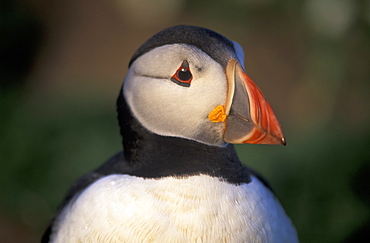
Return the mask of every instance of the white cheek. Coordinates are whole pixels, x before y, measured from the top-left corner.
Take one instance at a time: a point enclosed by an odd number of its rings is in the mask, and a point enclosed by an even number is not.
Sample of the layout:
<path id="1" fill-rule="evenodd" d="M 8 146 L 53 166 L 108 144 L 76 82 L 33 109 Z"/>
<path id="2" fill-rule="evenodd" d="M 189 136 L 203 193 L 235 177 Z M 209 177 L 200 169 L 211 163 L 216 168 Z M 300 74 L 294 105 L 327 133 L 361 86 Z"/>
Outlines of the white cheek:
<path id="1" fill-rule="evenodd" d="M 129 105 L 135 116 L 144 127 L 153 132 L 159 135 L 181 137 L 196 140 L 206 143 L 219 143 L 222 136 L 223 127 L 222 123 L 216 124 L 208 120 L 208 114 L 218 105 L 224 105 L 227 91 L 227 83 L 225 73 L 221 65 L 220 65 L 207 56 L 202 59 L 202 71 L 193 70 L 193 78 L 190 87 L 184 87 L 174 83 L 168 78 L 156 78 L 140 75 L 138 66 L 131 68 L 135 71 L 130 71 L 125 81 L 124 90 L 124 94 Z M 171 72 L 177 69 L 181 59 L 176 62 L 176 68 L 171 68 Z M 190 65 L 194 65 L 195 61 L 189 60 Z M 169 78 L 173 75 L 168 73 L 165 75 Z M 164 74 L 155 74 L 160 77 Z M 197 60 L 199 63 L 199 56 Z M 138 64 L 143 65 L 143 63 Z"/>
<path id="2" fill-rule="evenodd" d="M 162 135 L 168 135 L 183 134 L 188 126 L 184 126 L 184 124 L 189 123 L 193 126 L 197 126 L 201 120 L 195 117 L 189 103 L 189 99 L 186 95 L 186 88 L 182 87 L 167 80 L 152 79 L 144 77 L 136 77 L 132 85 L 125 87 L 125 95 L 135 116 L 146 128 L 155 133 Z"/>

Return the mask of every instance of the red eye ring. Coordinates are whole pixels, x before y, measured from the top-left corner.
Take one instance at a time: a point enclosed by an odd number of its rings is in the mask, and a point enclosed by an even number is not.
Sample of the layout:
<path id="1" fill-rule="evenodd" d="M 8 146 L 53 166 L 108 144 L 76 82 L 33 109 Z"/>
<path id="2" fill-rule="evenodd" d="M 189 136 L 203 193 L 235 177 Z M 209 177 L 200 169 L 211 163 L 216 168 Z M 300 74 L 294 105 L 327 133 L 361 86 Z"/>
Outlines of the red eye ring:
<path id="1" fill-rule="evenodd" d="M 177 84 L 185 87 L 189 87 L 193 77 L 189 68 L 189 64 L 185 59 L 182 63 L 182 64 L 177 70 L 173 76 L 171 77 L 171 81 L 175 82 Z"/>

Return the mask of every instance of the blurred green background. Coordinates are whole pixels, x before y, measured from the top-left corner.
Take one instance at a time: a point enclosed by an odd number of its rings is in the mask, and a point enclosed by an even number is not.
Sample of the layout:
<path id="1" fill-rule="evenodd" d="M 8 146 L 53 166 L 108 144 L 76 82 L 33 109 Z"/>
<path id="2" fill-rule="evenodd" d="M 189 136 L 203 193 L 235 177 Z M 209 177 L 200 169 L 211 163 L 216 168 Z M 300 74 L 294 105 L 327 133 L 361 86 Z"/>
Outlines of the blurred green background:
<path id="1" fill-rule="evenodd" d="M 122 147 L 115 110 L 115 102 L 131 56 L 144 41 L 163 28 L 178 24 L 189 24 L 210 28 L 241 44 L 245 51 L 247 72 L 260 87 L 274 108 L 286 135 L 287 147 L 248 145 L 236 146 L 243 161 L 263 174 L 271 184 L 296 226 L 301 242 L 369 242 L 370 222 L 370 107 L 370 0 L 231 0 L 227 1 L 169 0 L 152 1 L 148 0 L 1 0 L 0 11 L 0 206 L 0 242 L 38 242 L 51 217 L 72 182 L 85 173 L 101 164 Z"/>

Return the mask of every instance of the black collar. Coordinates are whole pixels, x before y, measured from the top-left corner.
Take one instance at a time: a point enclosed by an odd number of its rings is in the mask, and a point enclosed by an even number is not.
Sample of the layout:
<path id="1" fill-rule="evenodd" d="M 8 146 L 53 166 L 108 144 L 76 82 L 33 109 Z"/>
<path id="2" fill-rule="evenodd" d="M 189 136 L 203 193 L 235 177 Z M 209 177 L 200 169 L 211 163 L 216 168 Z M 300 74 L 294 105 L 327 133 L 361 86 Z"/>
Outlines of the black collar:
<path id="1" fill-rule="evenodd" d="M 205 174 L 219 178 L 237 184 L 250 182 L 250 178 L 248 170 L 242 165 L 232 144 L 222 147 L 206 145 L 195 141 L 181 138 L 160 136 L 152 133 L 142 126 L 132 114 L 123 96 L 121 89 L 117 104 L 118 116 L 124 149 L 124 157 L 130 168 L 129 174 L 146 178 L 157 178 L 171 176 L 183 177 L 192 175 Z"/>

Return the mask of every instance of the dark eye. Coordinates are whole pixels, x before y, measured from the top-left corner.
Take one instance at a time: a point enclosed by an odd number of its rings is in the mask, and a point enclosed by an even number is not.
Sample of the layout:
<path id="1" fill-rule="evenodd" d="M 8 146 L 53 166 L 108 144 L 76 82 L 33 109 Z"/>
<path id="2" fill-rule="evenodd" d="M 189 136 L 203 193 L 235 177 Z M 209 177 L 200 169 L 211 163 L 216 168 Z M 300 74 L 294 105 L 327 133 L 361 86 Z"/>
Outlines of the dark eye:
<path id="1" fill-rule="evenodd" d="M 171 81 L 175 82 L 177 84 L 185 87 L 189 87 L 192 80 L 192 75 L 189 68 L 189 63 L 185 60 L 184 60 L 181 65 L 175 73 L 171 78 Z"/>

